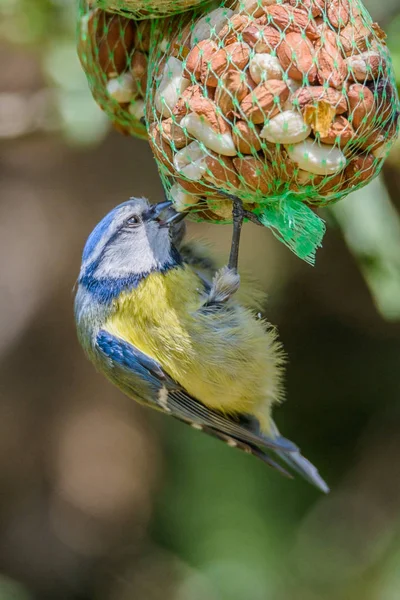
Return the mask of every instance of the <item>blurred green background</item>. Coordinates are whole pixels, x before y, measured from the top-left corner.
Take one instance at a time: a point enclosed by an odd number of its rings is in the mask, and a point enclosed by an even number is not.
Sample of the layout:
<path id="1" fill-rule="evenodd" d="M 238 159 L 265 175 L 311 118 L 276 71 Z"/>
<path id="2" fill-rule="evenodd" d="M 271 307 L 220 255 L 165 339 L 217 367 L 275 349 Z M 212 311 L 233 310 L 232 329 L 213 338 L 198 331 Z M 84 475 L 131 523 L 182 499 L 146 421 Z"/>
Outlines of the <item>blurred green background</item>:
<path id="1" fill-rule="evenodd" d="M 332 493 L 325 498 L 301 480 L 285 480 L 255 460 L 177 422 L 141 409 L 108 384 L 86 361 L 74 335 L 72 289 L 78 273 L 83 242 L 97 221 L 114 205 L 133 195 L 145 195 L 157 202 L 162 194 L 148 145 L 113 132 L 92 99 L 75 53 L 75 8 L 73 0 L 0 0 L 0 188 L 1 339 L 0 345 L 0 600 L 396 600 L 400 599 L 400 150 L 395 147 L 380 179 L 323 214 L 330 226 L 314 269 L 293 256 L 266 230 L 247 224 L 243 238 L 242 267 L 255 272 L 270 296 L 265 313 L 278 328 L 289 357 L 286 402 L 275 414 L 283 434 L 297 442 L 331 485 Z M 400 7 L 398 1 L 368 0 L 368 9 L 388 32 L 397 73 L 400 78 Z M 227 254 L 230 234 L 228 226 L 190 225 L 190 235 L 212 239 L 220 253 Z"/>

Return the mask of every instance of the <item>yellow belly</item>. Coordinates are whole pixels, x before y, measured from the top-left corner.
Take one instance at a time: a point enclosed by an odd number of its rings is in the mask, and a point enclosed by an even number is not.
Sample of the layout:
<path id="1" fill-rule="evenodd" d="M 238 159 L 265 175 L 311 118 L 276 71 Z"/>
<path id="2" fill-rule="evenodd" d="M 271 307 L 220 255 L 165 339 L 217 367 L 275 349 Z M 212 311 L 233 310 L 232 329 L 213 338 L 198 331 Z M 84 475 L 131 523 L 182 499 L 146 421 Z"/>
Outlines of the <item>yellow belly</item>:
<path id="1" fill-rule="evenodd" d="M 280 369 L 280 353 L 273 332 L 267 331 L 264 324 L 254 318 L 250 312 L 230 300 L 227 306 L 215 311 L 199 310 L 203 301 L 201 282 L 192 270 L 188 267 L 173 269 L 165 274 L 155 273 L 148 276 L 136 289 L 121 295 L 116 303 L 115 311 L 104 326 L 109 332 L 130 343 L 159 362 L 165 371 L 191 394 L 208 406 L 228 413 L 245 412 L 255 414 L 260 406 L 270 405 L 279 395 Z"/>

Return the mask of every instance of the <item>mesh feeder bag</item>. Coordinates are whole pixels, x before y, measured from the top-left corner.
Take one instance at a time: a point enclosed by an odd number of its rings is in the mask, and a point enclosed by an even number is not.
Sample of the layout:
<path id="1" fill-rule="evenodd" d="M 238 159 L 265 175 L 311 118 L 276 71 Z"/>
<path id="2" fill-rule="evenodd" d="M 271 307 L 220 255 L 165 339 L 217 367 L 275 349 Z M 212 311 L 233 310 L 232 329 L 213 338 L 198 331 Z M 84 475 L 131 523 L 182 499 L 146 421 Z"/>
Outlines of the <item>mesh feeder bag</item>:
<path id="1" fill-rule="evenodd" d="M 93 2 L 98 7 L 108 11 L 117 13 L 123 16 L 136 19 L 143 19 L 156 18 L 170 16 L 190 10 L 205 5 L 210 5 L 210 0 L 98 0 Z"/>
<path id="2" fill-rule="evenodd" d="M 78 24 L 78 54 L 89 83 L 94 99 L 110 118 L 115 128 L 124 134 L 147 139 L 146 127 L 143 121 L 144 113 L 144 99 L 146 94 L 148 63 L 148 54 L 150 47 L 150 22 L 145 20 L 137 22 L 119 15 L 108 13 L 98 8 L 91 8 L 92 3 L 87 0 L 80 0 Z"/>
<path id="3" fill-rule="evenodd" d="M 325 226 L 312 208 L 338 201 L 355 189 L 365 185 L 378 174 L 397 132 L 398 98 L 384 34 L 358 0 L 292 0 L 276 2 L 272 0 L 240 0 L 233 9 L 222 6 L 205 14 L 194 13 L 165 20 L 162 26 L 154 27 L 151 42 L 149 83 L 146 105 L 149 138 L 167 192 L 179 210 L 190 209 L 193 216 L 221 222 L 231 219 L 230 195 L 234 195 L 300 257 L 311 262 L 323 236 Z"/>

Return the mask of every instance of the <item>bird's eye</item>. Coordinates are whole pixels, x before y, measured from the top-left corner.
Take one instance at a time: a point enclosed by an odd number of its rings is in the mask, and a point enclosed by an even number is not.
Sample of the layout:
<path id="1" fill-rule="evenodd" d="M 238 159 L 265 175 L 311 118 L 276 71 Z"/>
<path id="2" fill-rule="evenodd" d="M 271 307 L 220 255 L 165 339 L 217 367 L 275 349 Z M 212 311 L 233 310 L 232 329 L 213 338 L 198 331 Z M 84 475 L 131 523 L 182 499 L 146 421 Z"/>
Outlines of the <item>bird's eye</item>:
<path id="1" fill-rule="evenodd" d="M 141 222 L 140 218 L 138 217 L 139 216 L 133 215 L 128 219 L 127 219 L 126 223 L 128 227 L 134 227 L 138 226 Z"/>

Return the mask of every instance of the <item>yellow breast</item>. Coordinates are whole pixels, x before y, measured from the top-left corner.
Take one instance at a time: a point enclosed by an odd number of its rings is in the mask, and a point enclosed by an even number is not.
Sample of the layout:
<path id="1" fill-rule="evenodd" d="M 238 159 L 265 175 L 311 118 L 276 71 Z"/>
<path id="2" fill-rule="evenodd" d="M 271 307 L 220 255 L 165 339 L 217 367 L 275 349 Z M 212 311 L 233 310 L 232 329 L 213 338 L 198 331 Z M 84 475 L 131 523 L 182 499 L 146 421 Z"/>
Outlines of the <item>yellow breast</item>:
<path id="1" fill-rule="evenodd" d="M 267 401 L 271 403 L 279 394 L 279 354 L 273 333 L 266 331 L 265 326 L 254 318 L 250 312 L 231 301 L 227 306 L 215 311 L 199 310 L 204 300 L 201 280 L 189 267 L 169 270 L 166 274 L 152 273 L 133 290 L 120 296 L 115 305 L 115 311 L 104 326 L 108 331 L 130 343 L 159 362 L 166 372 L 184 387 L 188 392 L 208 406 L 230 413 L 235 412 L 256 413 L 255 408 Z"/>
<path id="2" fill-rule="evenodd" d="M 189 268 L 170 269 L 167 273 L 152 273 L 134 289 L 121 295 L 115 303 L 115 311 L 106 325 L 107 330 L 130 342 L 137 348 L 156 359 L 165 367 L 173 371 L 177 360 L 187 362 L 187 358 L 192 354 L 192 341 L 190 333 L 189 318 L 199 307 L 201 302 L 201 282 Z"/>

